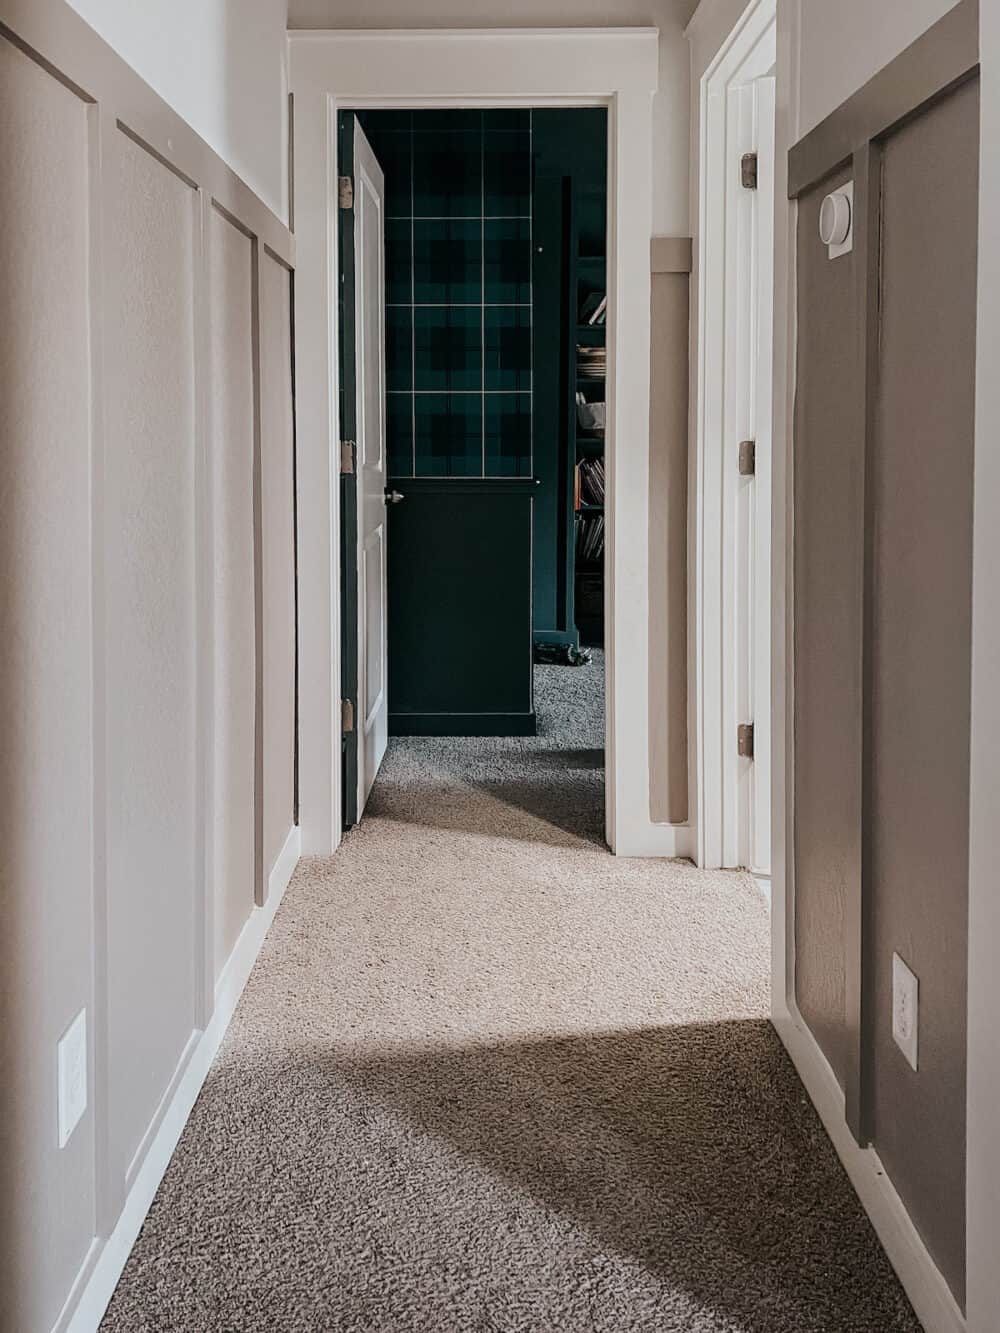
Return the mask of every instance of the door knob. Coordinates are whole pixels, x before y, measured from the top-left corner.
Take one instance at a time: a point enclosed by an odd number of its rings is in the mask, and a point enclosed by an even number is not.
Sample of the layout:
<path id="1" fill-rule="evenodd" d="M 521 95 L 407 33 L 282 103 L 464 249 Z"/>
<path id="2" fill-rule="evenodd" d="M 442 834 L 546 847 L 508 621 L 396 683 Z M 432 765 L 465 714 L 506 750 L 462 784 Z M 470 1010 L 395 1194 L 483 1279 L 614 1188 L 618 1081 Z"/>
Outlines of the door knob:
<path id="1" fill-rule="evenodd" d="M 405 498 L 404 494 L 397 491 L 385 488 L 385 503 L 388 505 L 394 505 L 399 503 Z"/>

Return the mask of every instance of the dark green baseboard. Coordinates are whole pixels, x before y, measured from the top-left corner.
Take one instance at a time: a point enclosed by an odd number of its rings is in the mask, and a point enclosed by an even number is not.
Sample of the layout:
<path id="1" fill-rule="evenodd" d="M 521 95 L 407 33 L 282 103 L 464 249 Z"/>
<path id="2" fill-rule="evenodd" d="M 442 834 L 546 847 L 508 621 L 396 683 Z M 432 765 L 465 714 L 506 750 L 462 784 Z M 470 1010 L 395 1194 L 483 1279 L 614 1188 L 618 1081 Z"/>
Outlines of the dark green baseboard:
<path id="1" fill-rule="evenodd" d="M 463 736 L 476 737 L 499 736 L 534 736 L 537 731 L 536 716 L 534 712 L 526 714 L 502 714 L 394 713 L 390 712 L 388 722 L 389 735 L 398 736 Z"/>

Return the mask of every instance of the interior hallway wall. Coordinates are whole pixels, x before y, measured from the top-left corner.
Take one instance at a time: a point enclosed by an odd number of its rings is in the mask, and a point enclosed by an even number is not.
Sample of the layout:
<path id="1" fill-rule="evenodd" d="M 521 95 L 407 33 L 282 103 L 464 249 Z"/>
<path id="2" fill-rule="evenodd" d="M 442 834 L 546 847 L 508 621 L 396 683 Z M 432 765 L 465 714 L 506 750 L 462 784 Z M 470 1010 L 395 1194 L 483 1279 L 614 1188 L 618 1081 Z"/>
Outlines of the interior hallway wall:
<path id="1" fill-rule="evenodd" d="M 903 3 L 874 3 L 870 0 L 796 0 L 800 11 L 799 74 L 799 133 L 807 133 L 953 7 L 958 0 L 907 0 Z"/>
<path id="2" fill-rule="evenodd" d="M 0 348 L 0 491 L 8 517 L 0 527 L 0 728 L 5 738 L 0 790 L 0 878 L 5 912 L 0 971 L 0 1328 L 35 1333 L 65 1330 L 82 1300 L 81 1327 L 94 1326 L 173 1146 L 294 861 L 297 830 L 293 830 L 294 684 L 290 291 L 293 248 L 287 229 L 186 123 L 159 99 L 63 0 L 0 0 L 0 18 L 17 40 L 0 35 L 0 305 L 10 316 Z M 57 1050 L 82 1015 L 82 1113 L 60 1136 Z M 269 786 L 262 794 L 257 760 L 266 743 Z M 255 649 L 263 620 L 267 654 Z"/>
<path id="3" fill-rule="evenodd" d="M 283 221 L 288 220 L 286 0 L 125 0 L 68 0 L 84 19 L 172 106 Z"/>

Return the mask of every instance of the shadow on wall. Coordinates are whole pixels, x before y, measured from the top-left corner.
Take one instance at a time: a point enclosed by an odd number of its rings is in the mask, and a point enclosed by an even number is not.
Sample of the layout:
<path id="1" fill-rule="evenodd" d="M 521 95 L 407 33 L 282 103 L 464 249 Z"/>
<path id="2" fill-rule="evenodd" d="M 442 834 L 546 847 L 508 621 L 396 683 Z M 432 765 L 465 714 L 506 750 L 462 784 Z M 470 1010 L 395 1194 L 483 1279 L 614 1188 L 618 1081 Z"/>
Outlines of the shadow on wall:
<path id="1" fill-rule="evenodd" d="M 919 1329 L 771 1025 L 762 1020 L 565 1037 L 481 1047 L 376 1051 L 304 1044 L 277 1053 L 246 1047 L 223 1058 L 203 1093 L 104 1325 L 105 1331 L 146 1327 L 153 1314 L 174 1329 L 218 1327 L 219 1311 L 247 1310 L 276 1327 L 294 1309 L 299 1327 L 420 1329 L 696 1330 L 700 1333 L 864 1333 Z"/>

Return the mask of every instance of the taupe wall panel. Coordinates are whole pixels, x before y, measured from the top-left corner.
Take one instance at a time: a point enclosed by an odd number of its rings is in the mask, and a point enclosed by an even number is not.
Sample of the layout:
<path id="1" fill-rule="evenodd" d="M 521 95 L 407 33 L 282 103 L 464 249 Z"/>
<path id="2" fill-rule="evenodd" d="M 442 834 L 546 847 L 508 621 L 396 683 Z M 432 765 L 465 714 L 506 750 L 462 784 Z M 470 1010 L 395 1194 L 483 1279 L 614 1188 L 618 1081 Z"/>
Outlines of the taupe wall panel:
<path id="1" fill-rule="evenodd" d="M 262 514 L 262 543 L 264 744 L 263 749 L 264 779 L 263 802 L 265 883 L 294 822 L 295 678 L 295 579 L 293 519 L 294 501 L 292 386 L 290 353 L 291 291 L 289 271 L 268 253 L 262 253 L 260 272 L 261 343 L 261 454 L 262 494 L 268 499 Z"/>
<path id="2" fill-rule="evenodd" d="M 253 835 L 262 829 L 263 794 L 252 778 L 264 722 L 259 718 L 260 519 L 282 533 L 285 617 L 273 620 L 271 652 L 290 682 L 294 654 L 290 483 L 253 495 L 262 378 L 280 386 L 286 465 L 291 470 L 289 276 L 295 249 L 287 230 L 183 121 L 61 0 L 0 0 L 0 303 L 5 321 L 0 347 L 0 710 L 4 762 L 0 769 L 0 860 L 5 912 L 0 974 L 5 1020 L 0 1037 L 0 1329 L 63 1330 L 103 1256 L 125 1200 L 214 1006 L 214 975 L 226 964 L 254 898 Z M 56 1045 L 73 1019 L 86 1008 L 89 1054 L 88 1109 L 63 1151 L 57 1147 Z M 265 245 L 287 265 L 266 312 L 254 306 Z M 291 810 L 291 685 L 281 698 L 279 726 L 287 759 L 275 781 Z"/>
<path id="3" fill-rule="evenodd" d="M 965 1210 L 965 1076 L 967 976 L 972 517 L 978 202 L 979 84 L 971 82 L 893 135 L 883 147 L 881 328 L 876 415 L 870 472 L 876 533 L 873 554 L 871 904 L 873 1140 L 883 1163 L 956 1295 L 964 1292 Z M 900 953 L 921 981 L 919 1073 L 912 1072 L 891 1039 L 892 951 Z"/>
<path id="4" fill-rule="evenodd" d="M 253 481 L 255 438 L 255 415 L 252 240 L 215 209 L 210 212 L 211 436 L 214 537 L 214 699 L 215 739 L 212 793 L 214 816 L 214 953 L 217 977 L 254 906 L 255 658 L 255 609 Z"/>
<path id="5" fill-rule="evenodd" d="M 659 238 L 653 242 L 654 270 L 652 278 L 651 343 L 652 359 L 650 449 L 650 587 L 659 593 L 650 606 L 650 758 L 650 815 L 656 822 L 683 823 L 688 819 L 688 673 L 687 598 L 688 418 L 690 242 L 687 238 Z M 682 271 L 656 271 L 658 254 L 662 264 L 680 265 Z"/>
<path id="6" fill-rule="evenodd" d="M 0 35 L 0 308 L 5 326 L 0 342 L 0 875 L 3 909 L 0 979 L 3 1018 L 0 1043 L 0 1328 L 48 1330 L 89 1247 L 94 1228 L 94 1118 L 89 1110 L 64 1150 L 57 1148 L 55 1044 L 82 1007 L 92 1018 L 93 897 L 91 692 L 89 239 L 88 108 L 74 93 Z"/>
<path id="7" fill-rule="evenodd" d="M 106 517 L 108 678 L 108 835 L 110 1126 L 116 1172 L 125 1173 L 160 1104 L 196 1024 L 196 917 L 199 879 L 197 658 L 195 277 L 198 195 L 190 185 L 120 131 L 112 147 L 111 231 L 114 266 L 108 310 L 117 376 L 108 404 Z"/>
<path id="8" fill-rule="evenodd" d="M 841 173 L 800 199 L 798 226 L 798 347 L 795 427 L 794 626 L 795 992 L 799 1008 L 843 1086 L 847 1059 L 845 1023 L 845 905 L 848 894 L 860 892 L 862 557 L 864 454 L 856 426 L 856 405 L 862 392 L 855 349 L 858 314 L 855 303 L 854 253 L 831 261 L 818 238 L 818 213 L 823 196 L 847 177 Z"/>

